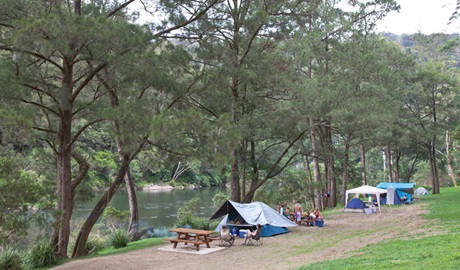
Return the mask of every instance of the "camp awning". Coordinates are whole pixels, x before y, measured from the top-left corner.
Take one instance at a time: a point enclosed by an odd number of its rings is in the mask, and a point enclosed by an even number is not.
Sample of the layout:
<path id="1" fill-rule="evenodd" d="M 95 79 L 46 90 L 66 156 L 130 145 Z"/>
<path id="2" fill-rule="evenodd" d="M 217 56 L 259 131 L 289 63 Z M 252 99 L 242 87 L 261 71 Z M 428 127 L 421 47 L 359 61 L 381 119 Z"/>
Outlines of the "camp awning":
<path id="1" fill-rule="evenodd" d="M 384 182 L 380 182 L 377 186 L 377 188 L 386 189 L 391 186 L 392 187 L 393 187 L 397 190 L 405 192 L 410 194 L 414 194 L 414 188 L 416 184 L 414 183 L 396 183 Z"/>
<path id="2" fill-rule="evenodd" d="M 380 213 L 380 194 L 387 193 L 387 191 L 383 189 L 374 187 L 367 185 L 365 185 L 363 186 L 351 189 L 346 191 L 346 202 L 348 202 L 348 195 L 351 194 L 356 194 L 356 198 L 357 197 L 361 194 L 365 194 L 363 195 L 369 194 L 376 195 L 377 199 L 378 208 Z"/>

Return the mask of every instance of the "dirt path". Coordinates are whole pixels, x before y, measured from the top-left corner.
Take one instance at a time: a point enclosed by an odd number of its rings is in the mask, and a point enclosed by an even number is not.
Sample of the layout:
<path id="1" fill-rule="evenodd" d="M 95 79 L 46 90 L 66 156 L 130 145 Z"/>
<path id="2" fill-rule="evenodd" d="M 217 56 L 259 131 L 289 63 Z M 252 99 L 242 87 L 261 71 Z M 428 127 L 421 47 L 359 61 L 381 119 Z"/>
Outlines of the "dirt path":
<path id="1" fill-rule="evenodd" d="M 204 255 L 185 254 L 158 250 L 158 246 L 128 253 L 97 258 L 74 261 L 52 269 L 57 270 L 86 269 L 84 270 L 116 269 L 185 269 L 189 270 L 224 269 L 292 269 L 315 262 L 351 256 L 355 250 L 391 238 L 418 234 L 421 229 L 421 225 L 427 223 L 420 216 L 424 211 L 421 204 L 414 204 L 390 209 L 382 207 L 382 214 L 341 213 L 341 208 L 326 216 L 325 227 L 317 228 L 304 226 L 293 228 L 290 233 L 272 237 L 264 238 L 262 246 L 242 246 L 243 239 L 237 239 L 234 246 L 223 250 Z M 213 242 L 213 246 L 219 243 Z"/>

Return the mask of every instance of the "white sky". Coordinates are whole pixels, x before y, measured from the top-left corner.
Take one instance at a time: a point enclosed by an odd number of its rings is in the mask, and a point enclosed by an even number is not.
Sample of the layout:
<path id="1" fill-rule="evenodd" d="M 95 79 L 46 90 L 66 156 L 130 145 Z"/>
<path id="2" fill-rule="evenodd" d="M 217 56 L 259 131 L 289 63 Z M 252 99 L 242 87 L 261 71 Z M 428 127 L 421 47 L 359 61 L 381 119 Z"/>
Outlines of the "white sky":
<path id="1" fill-rule="evenodd" d="M 454 20 L 451 25 L 447 25 L 450 17 L 455 10 L 456 4 L 456 0 L 397 0 L 401 8 L 399 12 L 390 12 L 388 16 L 383 19 L 378 26 L 377 32 L 391 32 L 395 34 L 413 34 L 419 32 L 419 31 L 425 34 L 440 33 L 456 33 L 460 32 L 460 19 Z"/>

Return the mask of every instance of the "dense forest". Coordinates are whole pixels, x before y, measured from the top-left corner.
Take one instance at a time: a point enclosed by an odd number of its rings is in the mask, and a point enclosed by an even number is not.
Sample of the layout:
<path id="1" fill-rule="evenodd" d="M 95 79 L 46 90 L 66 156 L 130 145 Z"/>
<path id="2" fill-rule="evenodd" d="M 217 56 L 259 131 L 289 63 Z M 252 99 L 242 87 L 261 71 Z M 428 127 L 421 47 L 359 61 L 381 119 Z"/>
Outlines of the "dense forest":
<path id="1" fill-rule="evenodd" d="M 128 229 L 133 241 L 139 238 L 136 190 L 148 185 L 197 186 L 228 185 L 228 198 L 238 202 L 250 202 L 256 199 L 267 203 L 301 201 L 306 205 L 322 209 L 345 204 L 345 192 L 348 188 L 381 182 L 414 182 L 436 194 L 442 186 L 456 185 L 456 173 L 460 170 L 459 133 L 458 68 L 460 56 L 458 34 L 402 35 L 375 32 L 376 23 L 399 6 L 395 0 L 358 1 L 280 0 L 192 0 L 124 1 L 70 0 L 1 0 L 0 5 L 0 198 L 0 246 L 13 245 L 27 230 L 30 222 L 52 228 L 45 237 L 60 257 L 78 257 L 84 255 L 91 231 L 117 190 L 126 189 L 129 195 L 130 216 Z M 71 240 L 70 225 L 74 202 L 99 196 L 100 200 L 79 230 L 77 237 Z"/>

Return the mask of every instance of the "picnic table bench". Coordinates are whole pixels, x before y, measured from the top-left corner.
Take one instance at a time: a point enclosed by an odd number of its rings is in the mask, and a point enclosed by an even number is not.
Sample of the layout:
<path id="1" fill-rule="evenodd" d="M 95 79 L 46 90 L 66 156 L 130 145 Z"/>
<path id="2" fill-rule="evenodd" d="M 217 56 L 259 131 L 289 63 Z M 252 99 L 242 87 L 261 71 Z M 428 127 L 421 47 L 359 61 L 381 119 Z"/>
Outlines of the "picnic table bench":
<path id="1" fill-rule="evenodd" d="M 200 244 L 201 245 L 207 244 L 206 245 L 209 249 L 210 247 L 209 243 L 213 240 L 208 237 L 215 232 L 211 231 L 182 228 L 177 228 L 175 229 L 171 229 L 170 232 L 174 232 L 177 233 L 177 238 L 165 238 L 164 240 L 174 244 L 172 248 L 176 248 L 178 243 L 191 244 L 195 245 L 197 251 L 199 251 Z"/>

